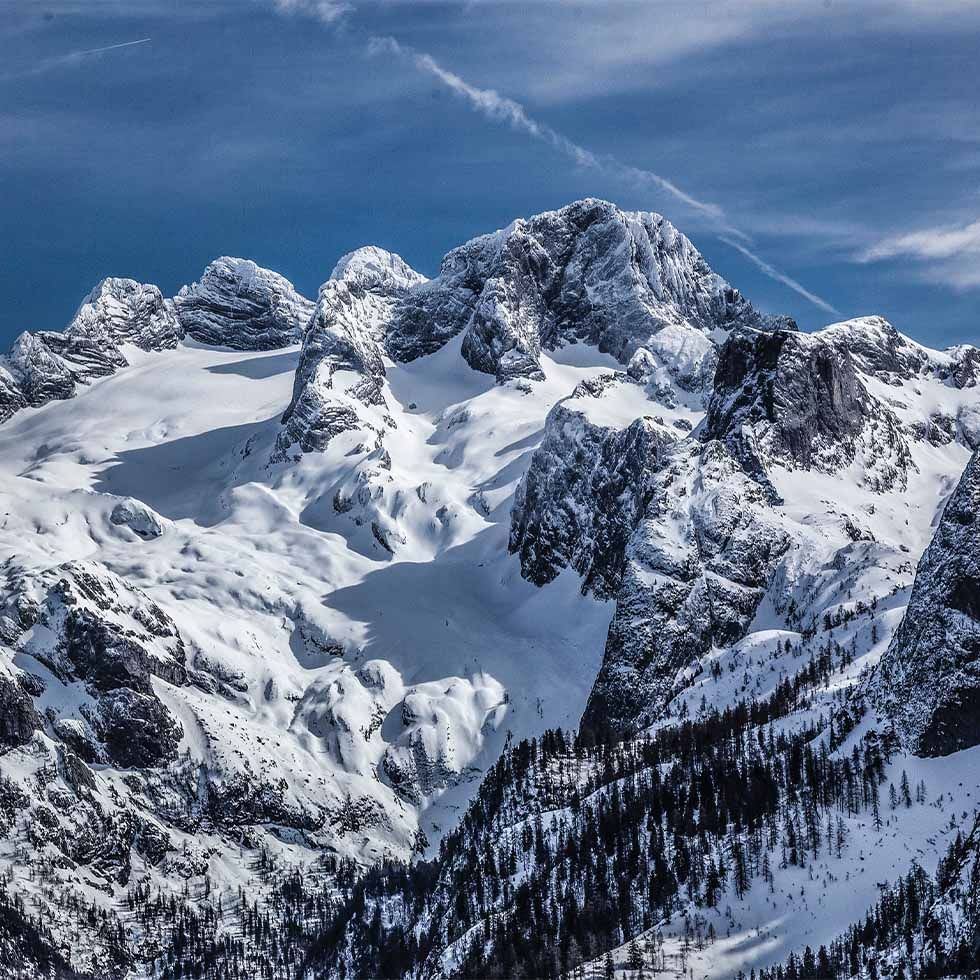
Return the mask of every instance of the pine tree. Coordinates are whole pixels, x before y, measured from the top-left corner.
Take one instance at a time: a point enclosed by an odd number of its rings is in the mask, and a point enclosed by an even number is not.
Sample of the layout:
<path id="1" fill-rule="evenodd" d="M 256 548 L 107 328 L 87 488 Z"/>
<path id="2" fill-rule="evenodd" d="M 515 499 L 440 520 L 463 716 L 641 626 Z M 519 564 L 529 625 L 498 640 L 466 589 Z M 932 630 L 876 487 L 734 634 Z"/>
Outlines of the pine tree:
<path id="1" fill-rule="evenodd" d="M 912 804 L 912 800 L 909 779 L 906 771 L 903 769 L 900 787 L 901 797 L 903 803 L 908 809 Z"/>
<path id="2" fill-rule="evenodd" d="M 629 943 L 627 958 L 627 967 L 632 971 L 639 971 L 643 966 L 643 955 L 635 937 Z"/>

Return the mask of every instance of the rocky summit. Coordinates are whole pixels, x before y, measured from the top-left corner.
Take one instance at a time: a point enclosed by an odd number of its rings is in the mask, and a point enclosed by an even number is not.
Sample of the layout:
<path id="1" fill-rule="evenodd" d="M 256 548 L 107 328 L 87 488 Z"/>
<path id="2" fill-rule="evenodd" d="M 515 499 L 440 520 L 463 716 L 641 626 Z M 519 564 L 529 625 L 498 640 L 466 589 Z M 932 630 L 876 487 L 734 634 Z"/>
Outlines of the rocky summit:
<path id="1" fill-rule="evenodd" d="M 249 259 L 220 257 L 173 297 L 129 279 L 103 279 L 63 331 L 23 332 L 0 362 L 0 970 L 21 977 L 252 978 L 650 976 L 793 978 L 968 975 L 976 967 L 980 734 L 980 350 L 968 345 L 933 351 L 874 314 L 808 331 L 749 302 L 666 218 L 588 198 L 454 247 L 430 279 L 375 245 L 324 260 L 324 280 L 314 299 Z"/>

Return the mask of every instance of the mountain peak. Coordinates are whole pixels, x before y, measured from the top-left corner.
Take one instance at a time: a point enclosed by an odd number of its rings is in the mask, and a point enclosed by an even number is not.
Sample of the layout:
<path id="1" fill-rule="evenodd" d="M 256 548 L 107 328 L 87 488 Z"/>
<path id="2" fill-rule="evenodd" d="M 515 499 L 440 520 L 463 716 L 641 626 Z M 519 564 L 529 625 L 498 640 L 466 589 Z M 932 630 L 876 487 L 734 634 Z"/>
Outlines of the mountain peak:
<path id="1" fill-rule="evenodd" d="M 198 282 L 182 287 L 174 301 L 181 321 L 188 335 L 201 342 L 243 350 L 273 349 L 299 342 L 313 310 L 313 303 L 298 293 L 291 282 L 279 274 L 259 266 L 252 260 L 223 256 L 209 263 Z"/>
<path id="2" fill-rule="evenodd" d="M 426 281 L 426 277 L 412 269 L 399 255 L 376 246 L 364 246 L 342 256 L 336 263 L 329 280 L 342 280 L 353 288 L 366 289 L 406 289 Z"/>

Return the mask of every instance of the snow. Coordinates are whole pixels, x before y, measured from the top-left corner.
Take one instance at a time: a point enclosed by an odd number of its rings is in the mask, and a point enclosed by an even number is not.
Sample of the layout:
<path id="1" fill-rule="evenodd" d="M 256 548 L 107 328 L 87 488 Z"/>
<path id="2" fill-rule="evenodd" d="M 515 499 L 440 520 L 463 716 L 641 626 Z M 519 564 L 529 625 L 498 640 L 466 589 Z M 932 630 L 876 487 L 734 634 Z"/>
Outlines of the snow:
<path id="1" fill-rule="evenodd" d="M 545 382 L 502 386 L 464 366 L 457 341 L 423 361 L 390 365 L 384 392 L 396 425 L 384 440 L 392 461 L 377 509 L 405 538 L 391 556 L 366 529 L 332 507 L 334 492 L 356 464 L 343 440 L 296 462 L 269 464 L 280 415 L 289 401 L 299 349 L 244 354 L 188 341 L 162 354 L 124 348 L 130 367 L 90 385 L 71 400 L 23 411 L 0 431 L 0 558 L 38 570 L 81 558 L 99 563 L 149 595 L 176 621 L 187 645 L 189 667 L 214 677 L 226 695 L 154 679 L 154 688 L 184 726 L 182 748 L 220 783 L 243 771 L 287 784 L 284 800 L 299 807 L 333 809 L 349 798 L 371 800 L 387 816 L 366 838 L 334 841 L 341 849 L 365 857 L 381 848 L 406 855 L 420 824 L 434 844 L 476 786 L 475 776 L 494 759 L 508 730 L 518 738 L 553 726 L 575 726 L 596 672 L 612 607 L 580 596 L 578 577 L 568 572 L 544 592 L 522 580 L 517 559 L 507 554 L 510 501 L 552 405 L 583 380 L 607 370 L 607 357 L 580 346 L 570 364 L 544 357 Z M 384 774 L 384 760 L 404 763 L 416 740 L 460 778 L 408 806 Z M 79 706 L 60 683 L 48 700 L 62 718 L 72 718 Z M 395 718 L 365 735 L 358 732 L 375 714 Z M 140 534 L 151 514 L 164 533 Z"/>

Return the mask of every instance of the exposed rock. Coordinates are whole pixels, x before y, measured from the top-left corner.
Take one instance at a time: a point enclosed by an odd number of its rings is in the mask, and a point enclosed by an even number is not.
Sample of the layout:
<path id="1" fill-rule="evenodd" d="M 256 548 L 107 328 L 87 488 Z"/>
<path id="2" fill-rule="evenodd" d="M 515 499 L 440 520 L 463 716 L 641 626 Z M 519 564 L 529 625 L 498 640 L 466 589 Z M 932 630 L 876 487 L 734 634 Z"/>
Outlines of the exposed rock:
<path id="1" fill-rule="evenodd" d="M 148 540 L 159 537 L 163 534 L 164 528 L 163 519 L 147 505 L 141 501 L 131 498 L 126 498 L 115 505 L 109 516 L 111 524 L 128 527 L 141 538 Z"/>
<path id="2" fill-rule="evenodd" d="M 299 343 L 313 310 L 313 304 L 298 293 L 290 282 L 279 274 L 260 267 L 250 260 L 222 256 L 209 265 L 198 282 L 182 288 L 174 300 L 182 326 L 187 334 L 200 342 L 242 350 L 268 350 Z"/>
<path id="3" fill-rule="evenodd" d="M 952 380 L 958 388 L 968 388 L 980 385 L 980 348 L 964 345 L 953 349 L 948 352 L 953 358 Z"/>
<path id="4" fill-rule="evenodd" d="M 284 799 L 281 789 L 260 780 L 249 779 L 239 773 L 227 781 L 213 780 L 207 784 L 206 812 L 215 827 L 226 828 L 265 823 L 271 823 L 299 830 L 314 831 L 322 826 L 324 819 L 322 812 L 304 810 Z"/>
<path id="5" fill-rule="evenodd" d="M 158 288 L 127 279 L 109 278 L 97 285 L 82 303 L 68 327 L 61 333 L 49 331 L 20 334 L 0 368 L 0 423 L 24 406 L 38 407 L 50 401 L 72 397 L 79 385 L 111 374 L 128 363 L 120 347 L 128 342 L 147 350 L 160 350 L 174 347 L 183 334 L 173 303 L 163 298 Z"/>
<path id="6" fill-rule="evenodd" d="M 18 381 L 23 398 L 27 405 L 37 407 L 51 400 L 70 398 L 74 393 L 77 379 L 64 360 L 52 352 L 45 342 L 43 335 L 24 333 L 17 338 L 8 357 L 8 363 Z"/>
<path id="7" fill-rule="evenodd" d="M 158 765 L 174 757 L 183 732 L 180 723 L 172 717 L 159 698 L 151 693 L 145 694 L 128 688 L 115 688 L 99 698 L 99 715 L 100 733 L 112 760 L 117 766 L 142 768 Z"/>
<path id="8" fill-rule="evenodd" d="M 0 363 L 0 423 L 7 421 L 10 417 L 27 405 L 26 399 L 18 383 L 9 368 Z"/>
<path id="9" fill-rule="evenodd" d="M 900 333 L 890 322 L 878 316 L 856 318 L 828 326 L 819 332 L 820 337 L 843 354 L 848 354 L 854 361 L 859 370 L 891 383 L 908 380 L 930 366 L 929 351 Z"/>
<path id="10" fill-rule="evenodd" d="M 86 761 L 102 761 L 104 751 L 111 760 L 122 766 L 153 765 L 173 756 L 182 731 L 153 690 L 151 678 L 155 676 L 177 685 L 186 683 L 184 642 L 171 618 L 152 600 L 93 562 L 72 562 L 34 575 L 15 571 L 8 576 L 7 621 L 16 625 L 15 649 L 44 663 L 66 684 L 81 680 L 93 701 L 51 716 L 53 730 Z"/>
<path id="11" fill-rule="evenodd" d="M 0 673 L 0 749 L 26 744 L 32 737 L 34 732 L 41 727 L 43 723 L 35 708 L 31 696 L 19 682 L 18 676 L 8 673 Z"/>
<path id="12" fill-rule="evenodd" d="M 361 428 L 379 430 L 385 426 L 385 401 L 382 389 L 385 367 L 379 342 L 400 298 L 413 286 L 425 280 L 408 267 L 400 257 L 376 248 L 363 248 L 342 258 L 334 270 L 333 277 L 321 286 L 295 377 L 292 399 L 283 417 L 283 429 L 277 441 L 276 458 L 284 457 L 294 444 L 303 452 L 322 451 L 338 434 Z M 363 408 L 382 410 L 364 414 Z"/>
<path id="13" fill-rule="evenodd" d="M 635 732 L 655 720 L 683 681 L 683 673 L 716 645 L 729 645 L 744 636 L 769 585 L 779 560 L 791 541 L 773 512 L 764 489 L 743 474 L 739 466 L 720 443 L 712 442 L 699 449 L 688 441 L 679 445 L 673 459 L 655 476 L 650 505 L 629 541 L 622 583 L 601 666 L 582 720 L 582 727 L 598 734 Z"/>
<path id="14" fill-rule="evenodd" d="M 918 565 L 912 593 L 905 616 L 880 664 L 874 689 L 911 751 L 924 756 L 941 756 L 980 743 L 980 453 L 975 453 L 946 505 L 934 538 Z"/>
<path id="15" fill-rule="evenodd" d="M 110 340 L 112 344 L 131 343 L 147 352 L 174 348 L 184 335 L 173 301 L 164 299 L 158 287 L 120 278 L 107 278 L 97 285 L 83 302 L 63 335 L 70 339 Z"/>
<path id="16" fill-rule="evenodd" d="M 57 660 L 51 663 L 102 690 L 125 687 L 144 693 L 151 693 L 149 678 L 153 674 L 177 685 L 186 681 L 184 644 L 172 619 L 143 593 L 126 585 L 114 575 L 89 563 L 70 563 L 60 567 L 61 575 L 48 594 L 43 619 L 58 635 Z"/>
<path id="17" fill-rule="evenodd" d="M 638 347 L 646 345 L 664 328 L 674 326 L 705 332 L 742 325 L 765 327 L 771 322 L 709 268 L 692 243 L 659 214 L 623 212 L 607 202 L 589 199 L 525 220 L 518 220 L 506 229 L 474 240 L 450 252 L 443 261 L 438 278 L 409 293 L 388 335 L 387 347 L 397 360 L 410 360 L 436 349 L 466 328 L 462 352 L 470 365 L 504 380 L 517 376 L 532 378 L 540 375 L 539 352 L 576 339 L 594 344 L 626 364 Z"/>
<path id="18" fill-rule="evenodd" d="M 564 567 L 573 567 L 583 578 L 583 591 L 593 590 L 602 597 L 614 596 L 622 578 L 626 544 L 650 501 L 652 476 L 661 464 L 663 453 L 674 437 L 650 418 L 638 418 L 623 430 L 591 423 L 585 411 L 574 411 L 560 401 L 548 415 L 543 439 L 519 485 L 512 512 L 509 548 L 520 555 L 523 577 L 540 586 L 554 579 Z"/>
<path id="19" fill-rule="evenodd" d="M 365 246 L 343 256 L 335 265 L 329 281 L 344 283 L 355 296 L 395 297 L 402 294 L 408 290 L 427 281 L 425 276 L 415 271 L 398 255 L 375 246 Z M 383 340 L 383 334 L 379 333 L 374 339 Z M 376 322 L 375 327 L 384 325 Z"/>
<path id="20" fill-rule="evenodd" d="M 878 491 L 905 486 L 912 462 L 895 412 L 867 393 L 847 347 L 829 342 L 822 332 L 808 336 L 797 332 L 744 330 L 732 334 L 722 348 L 702 438 L 722 440 L 750 475 L 766 486 L 770 466 L 835 473 L 862 457 L 865 483 Z"/>

